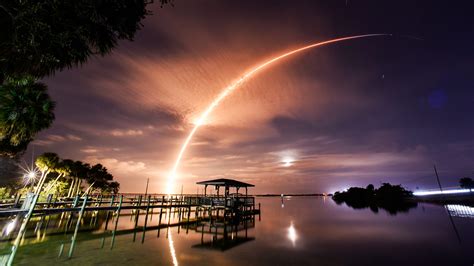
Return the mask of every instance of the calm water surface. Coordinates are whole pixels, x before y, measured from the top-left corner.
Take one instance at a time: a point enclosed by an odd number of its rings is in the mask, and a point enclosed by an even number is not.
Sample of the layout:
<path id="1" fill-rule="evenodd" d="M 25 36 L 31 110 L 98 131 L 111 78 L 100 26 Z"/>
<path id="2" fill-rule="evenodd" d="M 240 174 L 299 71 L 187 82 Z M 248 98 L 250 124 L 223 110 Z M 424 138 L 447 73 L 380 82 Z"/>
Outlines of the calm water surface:
<path id="1" fill-rule="evenodd" d="M 96 227 L 80 233 L 71 259 L 67 259 L 72 233 L 68 233 L 47 231 L 47 235 L 39 231 L 32 237 L 25 239 L 25 244 L 21 246 L 15 260 L 17 265 L 55 265 L 59 264 L 74 265 L 474 265 L 474 212 L 472 208 L 451 208 L 454 215 L 452 219 L 459 234 L 459 241 L 445 208 L 437 205 L 421 204 L 408 212 L 391 215 L 381 209 L 377 214 L 368 209 L 356 210 L 344 205 L 337 205 L 330 198 L 314 197 L 289 197 L 282 202 L 280 198 L 256 198 L 261 204 L 261 217 L 256 216 L 254 223 L 236 233 L 230 234 L 228 242 L 223 242 L 222 236 L 207 232 L 202 235 L 200 228 L 188 228 L 188 234 L 185 226 L 162 229 L 158 238 L 158 230 L 147 230 L 142 244 L 143 231 L 139 229 L 135 232 L 126 229 L 134 228 L 130 216 L 121 216 L 118 225 L 119 231 L 112 246 L 112 236 L 110 231 L 115 221 L 109 221 L 108 230 L 104 231 L 104 218 L 99 219 Z M 9 253 L 10 243 L 4 239 L 0 245 L 4 258 Z M 147 225 L 156 225 L 158 219 L 156 213 Z M 58 226 L 58 219 L 51 218 L 49 226 Z M 86 219 L 82 229 L 86 229 L 90 222 Z M 143 214 L 138 224 L 143 226 Z M 58 257 L 62 245 L 64 249 Z"/>

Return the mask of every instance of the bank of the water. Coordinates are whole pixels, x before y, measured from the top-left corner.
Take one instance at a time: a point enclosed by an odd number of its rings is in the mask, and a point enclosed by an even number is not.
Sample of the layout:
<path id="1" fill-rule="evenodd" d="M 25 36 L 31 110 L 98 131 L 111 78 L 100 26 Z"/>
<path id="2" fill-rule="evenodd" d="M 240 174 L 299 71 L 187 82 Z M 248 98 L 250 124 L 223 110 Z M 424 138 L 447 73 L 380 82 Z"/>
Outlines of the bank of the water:
<path id="1" fill-rule="evenodd" d="M 242 227 L 237 231 L 229 231 L 226 239 L 224 231 L 206 227 L 192 226 L 188 228 L 184 225 L 161 229 L 160 233 L 155 229 L 143 231 L 145 215 L 140 215 L 139 227 L 134 229 L 135 222 L 130 214 L 121 216 L 117 233 L 113 235 L 112 230 L 116 221 L 110 218 L 108 229 L 105 229 L 106 219 L 86 220 L 82 226 L 90 226 L 91 222 L 97 221 L 96 226 L 87 231 L 79 232 L 75 249 L 72 258 L 67 257 L 71 241 L 72 232 L 51 234 L 43 230 L 35 233 L 35 228 L 41 228 L 40 223 L 47 224 L 57 232 L 63 229 L 68 219 L 61 220 L 59 215 L 37 220 L 29 227 L 29 237 L 18 251 L 16 265 L 23 265 L 184 265 L 359 265 L 471 265 L 474 260 L 474 255 L 471 250 L 474 245 L 474 214 L 458 213 L 463 216 L 453 216 L 451 222 L 443 206 L 421 203 L 405 212 L 390 213 L 382 209 L 375 212 L 369 208 L 355 209 L 344 204 L 338 205 L 329 197 L 292 197 L 276 198 L 258 197 L 256 202 L 261 204 L 261 219 L 256 218 L 246 227 Z M 0 246 L 1 254 L 7 255 L 10 249 L 7 241 L 1 241 Z M 159 214 L 155 213 L 148 221 L 149 225 L 154 226 L 159 222 Z M 171 222 L 179 217 L 179 213 L 171 213 Z M 460 242 L 453 229 L 453 222 L 460 237 Z M 61 246 L 64 250 L 60 256 Z"/>

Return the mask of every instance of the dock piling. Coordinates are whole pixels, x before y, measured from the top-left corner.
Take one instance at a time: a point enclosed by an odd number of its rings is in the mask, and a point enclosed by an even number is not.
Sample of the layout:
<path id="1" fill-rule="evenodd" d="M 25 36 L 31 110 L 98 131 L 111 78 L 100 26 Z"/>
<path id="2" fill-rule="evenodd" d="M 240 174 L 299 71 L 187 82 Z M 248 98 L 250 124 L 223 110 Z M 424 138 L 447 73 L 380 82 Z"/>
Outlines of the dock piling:
<path id="1" fill-rule="evenodd" d="M 88 196 L 87 198 L 87 194 L 84 198 L 83 204 L 80 211 L 78 219 L 76 225 L 73 237 L 72 238 L 71 244 L 68 256 L 68 258 L 71 258 L 72 256 L 75 245 L 77 235 L 79 228 L 84 212 L 85 207 L 86 207 Z"/>

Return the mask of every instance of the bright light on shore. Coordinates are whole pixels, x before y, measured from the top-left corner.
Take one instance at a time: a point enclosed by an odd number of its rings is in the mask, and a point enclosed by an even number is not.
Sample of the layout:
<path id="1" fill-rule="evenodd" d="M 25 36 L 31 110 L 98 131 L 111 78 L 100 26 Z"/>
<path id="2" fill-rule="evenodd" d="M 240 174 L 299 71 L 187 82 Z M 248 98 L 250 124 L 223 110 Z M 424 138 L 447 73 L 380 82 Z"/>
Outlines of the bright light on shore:
<path id="1" fill-rule="evenodd" d="M 35 178 L 36 177 L 36 173 L 32 171 L 27 174 L 28 179 L 30 179 L 30 180 Z"/>
<path id="2" fill-rule="evenodd" d="M 31 171 L 27 171 L 23 176 L 23 179 L 25 184 L 29 184 L 34 182 L 36 180 L 37 174 L 34 170 L 29 170 Z"/>
<path id="3" fill-rule="evenodd" d="M 452 190 L 447 190 L 439 191 L 441 190 L 431 191 L 422 191 L 414 192 L 413 194 L 416 196 L 422 196 L 435 195 L 450 194 L 469 193 L 472 191 L 468 189 L 450 189 Z"/>

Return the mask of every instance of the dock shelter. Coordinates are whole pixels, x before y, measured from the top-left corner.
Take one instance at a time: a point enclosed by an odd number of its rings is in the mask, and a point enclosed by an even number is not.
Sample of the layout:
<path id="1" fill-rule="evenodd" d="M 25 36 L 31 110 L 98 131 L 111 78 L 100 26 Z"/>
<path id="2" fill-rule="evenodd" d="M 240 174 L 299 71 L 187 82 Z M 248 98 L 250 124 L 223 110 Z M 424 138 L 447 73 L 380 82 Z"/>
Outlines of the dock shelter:
<path id="1" fill-rule="evenodd" d="M 207 187 L 210 186 L 214 186 L 217 192 L 217 196 L 219 196 L 219 191 L 222 186 L 224 189 L 224 195 L 222 195 L 226 198 L 230 196 L 230 189 L 235 187 L 237 195 L 239 193 L 239 189 L 241 188 L 245 188 L 245 196 L 248 196 L 248 187 L 255 187 L 254 185 L 247 183 L 231 179 L 230 179 L 220 178 L 222 179 L 217 179 L 205 181 L 197 182 L 196 184 L 205 186 L 204 193 L 205 197 L 207 194 Z"/>
<path id="2" fill-rule="evenodd" d="M 254 185 L 236 180 L 230 179 L 220 178 L 222 179 L 216 179 L 205 181 L 196 182 L 199 185 L 204 185 L 204 197 L 202 198 L 200 203 L 203 205 L 211 205 L 216 207 L 235 208 L 244 207 L 246 210 L 248 206 L 254 208 L 255 202 L 254 197 L 248 195 L 248 187 L 254 187 Z M 207 190 L 208 186 L 214 186 L 217 193 L 216 195 L 212 195 L 208 194 Z M 239 194 L 239 190 L 242 188 L 246 189 L 245 190 L 245 195 Z M 221 196 L 220 191 L 221 187 L 224 189 L 224 193 Z M 235 189 L 235 193 L 231 193 L 231 189 Z"/>

